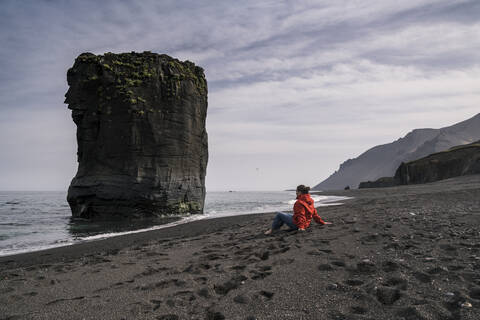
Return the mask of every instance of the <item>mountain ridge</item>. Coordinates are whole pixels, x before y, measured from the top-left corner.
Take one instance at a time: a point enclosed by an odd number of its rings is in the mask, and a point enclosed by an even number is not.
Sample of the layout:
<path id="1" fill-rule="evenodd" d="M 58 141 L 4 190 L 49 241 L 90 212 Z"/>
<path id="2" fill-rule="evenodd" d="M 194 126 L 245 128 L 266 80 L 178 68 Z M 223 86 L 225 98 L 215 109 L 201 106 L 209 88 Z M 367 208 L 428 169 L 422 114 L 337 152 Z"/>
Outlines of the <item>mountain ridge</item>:
<path id="1" fill-rule="evenodd" d="M 312 188 L 312 190 L 338 190 L 348 186 L 356 189 L 361 181 L 374 181 L 382 177 L 393 176 L 396 170 L 401 163 L 418 159 L 433 153 L 445 150 L 456 145 L 471 143 L 480 139 L 480 113 L 471 118 L 449 126 L 438 129 L 428 128 L 415 129 L 406 134 L 405 136 L 390 143 L 374 146 L 355 158 L 347 160 L 340 165 L 339 169 L 323 181 Z"/>

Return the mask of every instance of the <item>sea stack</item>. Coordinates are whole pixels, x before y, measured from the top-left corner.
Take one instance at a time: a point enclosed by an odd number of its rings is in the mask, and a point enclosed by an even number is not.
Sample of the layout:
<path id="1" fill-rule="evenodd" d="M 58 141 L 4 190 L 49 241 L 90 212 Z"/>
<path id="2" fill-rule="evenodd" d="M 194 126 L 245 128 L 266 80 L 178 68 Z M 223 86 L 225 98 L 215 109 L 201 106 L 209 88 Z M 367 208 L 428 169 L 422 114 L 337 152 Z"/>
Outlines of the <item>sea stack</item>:
<path id="1" fill-rule="evenodd" d="M 132 218 L 178 214 L 194 214 L 203 213 L 205 193 L 205 178 L 208 155 L 207 133 L 205 127 L 207 108 L 207 84 L 203 69 L 188 61 L 183 62 L 168 56 L 149 52 L 133 53 L 95 55 L 90 53 L 81 54 L 67 73 L 68 89 L 65 102 L 72 111 L 72 117 L 77 127 L 78 159 L 78 170 L 70 185 L 67 198 L 74 217 L 91 219 Z"/>

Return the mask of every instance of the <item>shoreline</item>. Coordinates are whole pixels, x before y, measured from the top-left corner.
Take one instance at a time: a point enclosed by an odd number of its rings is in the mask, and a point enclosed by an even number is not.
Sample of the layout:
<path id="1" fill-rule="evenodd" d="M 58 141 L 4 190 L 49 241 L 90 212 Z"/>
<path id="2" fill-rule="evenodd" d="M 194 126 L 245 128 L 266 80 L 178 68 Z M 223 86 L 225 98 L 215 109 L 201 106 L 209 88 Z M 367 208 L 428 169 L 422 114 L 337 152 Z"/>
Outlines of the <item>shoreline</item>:
<path id="1" fill-rule="evenodd" d="M 1 258 L 13 257 L 19 255 L 41 252 L 61 248 L 68 247 L 95 241 L 105 240 L 109 238 L 114 238 L 123 236 L 127 236 L 131 234 L 148 232 L 166 229 L 202 220 L 207 220 L 247 215 L 259 215 L 272 213 L 270 210 L 265 212 L 237 212 L 227 216 L 221 215 L 217 217 L 213 216 L 210 214 L 167 217 L 165 218 L 172 218 L 177 220 L 170 222 L 149 227 L 131 230 L 106 233 L 101 233 L 94 235 L 81 237 L 79 240 L 71 239 L 71 242 L 57 245 L 54 244 L 46 245 L 46 248 L 34 249 L 30 250 L 26 249 L 22 252 L 16 252 L 0 255 L 0 264 L 4 259 Z M 325 202 L 322 202 L 317 208 L 322 208 L 328 206 L 343 205 L 337 201 L 345 201 L 351 199 L 347 197 L 339 197 L 339 199 L 331 199 Z M 322 195 L 322 191 L 313 191 L 311 195 Z M 281 210 L 285 212 L 290 210 Z"/>
<path id="2" fill-rule="evenodd" d="M 0 272 L 2 269 L 2 265 L 5 264 L 16 267 L 23 267 L 40 263 L 49 263 L 55 260 L 59 257 L 63 260 L 68 259 L 75 259 L 85 254 L 94 254 L 105 251 L 114 250 L 119 250 L 124 247 L 134 245 L 138 242 L 143 243 L 147 242 L 154 237 L 158 236 L 158 240 L 163 240 L 167 241 L 171 238 L 184 237 L 194 237 L 204 233 L 215 232 L 229 227 L 231 223 L 239 223 L 244 221 L 248 217 L 259 217 L 265 215 L 271 215 L 275 212 L 263 212 L 259 213 L 247 213 L 211 218 L 203 218 L 153 230 L 134 230 L 125 234 L 114 235 L 109 237 L 97 239 L 44 249 L 0 256 Z M 443 189 L 443 185 L 458 179 L 453 178 L 426 184 L 422 184 L 381 188 L 357 189 L 327 191 L 311 191 L 311 195 L 319 195 L 347 197 L 341 201 L 354 201 L 366 193 L 378 193 L 382 196 L 389 193 L 394 193 L 399 189 L 417 189 L 420 191 L 431 192 L 436 189 L 439 190 Z M 328 204 L 316 207 L 319 212 L 323 211 L 325 208 L 338 206 L 337 203 Z M 480 175 L 459 177 L 459 179 L 470 179 L 471 177 L 478 178 L 480 184 Z M 211 221 L 218 222 L 213 224 L 207 222 Z M 346 204 L 343 202 L 339 206 Z"/>
<path id="3" fill-rule="evenodd" d="M 429 184 L 388 188 L 339 191 L 332 194 L 354 196 L 341 206 L 319 207 L 319 214 L 326 221 L 332 221 L 334 225 L 322 226 L 313 223 L 305 232 L 280 231 L 271 236 L 262 235 L 272 221 L 273 213 L 243 215 L 196 221 L 164 229 L 128 235 L 42 251 L 0 258 L 0 319 L 45 319 L 56 318 L 83 319 L 263 319 L 361 320 L 372 319 L 457 319 L 476 320 L 480 311 L 480 188 L 480 175 L 445 180 Z"/>
<path id="4" fill-rule="evenodd" d="M 154 239 L 158 241 L 164 240 L 167 241 L 174 238 L 193 237 L 206 233 L 216 232 L 229 227 L 233 224 L 243 222 L 246 217 L 266 215 L 273 214 L 270 212 L 258 213 L 246 214 L 224 217 L 201 219 L 153 230 L 140 231 L 126 234 L 117 235 L 101 239 L 98 239 L 35 251 L 21 253 L 3 256 L 0 256 L 0 272 L 2 269 L 2 265 L 5 264 L 9 267 L 27 267 L 31 265 L 50 263 L 61 261 L 76 259 L 86 254 L 97 254 L 102 252 L 115 251 L 130 246 L 142 244 Z M 214 223 L 209 223 L 209 221 L 214 221 Z"/>

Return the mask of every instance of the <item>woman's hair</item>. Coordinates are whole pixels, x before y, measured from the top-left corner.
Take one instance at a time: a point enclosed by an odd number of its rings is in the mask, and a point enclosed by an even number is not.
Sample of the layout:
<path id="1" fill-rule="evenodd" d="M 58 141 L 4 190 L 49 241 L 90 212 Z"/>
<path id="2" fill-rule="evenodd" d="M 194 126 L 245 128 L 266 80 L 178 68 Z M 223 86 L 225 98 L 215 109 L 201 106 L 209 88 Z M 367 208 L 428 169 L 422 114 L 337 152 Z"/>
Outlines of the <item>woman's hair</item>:
<path id="1" fill-rule="evenodd" d="M 310 187 L 303 185 L 299 185 L 296 190 L 302 193 L 303 194 L 308 194 L 310 190 Z"/>

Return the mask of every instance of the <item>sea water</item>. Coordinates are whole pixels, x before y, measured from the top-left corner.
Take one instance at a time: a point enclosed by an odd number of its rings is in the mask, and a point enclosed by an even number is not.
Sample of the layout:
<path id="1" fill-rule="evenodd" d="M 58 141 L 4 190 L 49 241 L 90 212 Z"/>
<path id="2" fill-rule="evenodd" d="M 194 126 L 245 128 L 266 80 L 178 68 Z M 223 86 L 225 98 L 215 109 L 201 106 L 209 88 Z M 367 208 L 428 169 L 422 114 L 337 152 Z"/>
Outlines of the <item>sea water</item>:
<path id="1" fill-rule="evenodd" d="M 103 222 L 92 222 L 71 219 L 71 212 L 66 199 L 66 192 L 48 191 L 50 192 L 0 191 L 0 256 L 39 250 L 120 235 L 164 228 L 196 220 L 245 214 L 281 211 L 291 211 L 295 200 L 295 192 L 291 191 L 253 192 L 207 192 L 205 203 L 204 214 L 185 217 L 173 217 L 158 219 L 146 219 L 141 221 Z M 317 206 L 336 205 L 348 198 L 321 195 L 311 195 Z"/>

